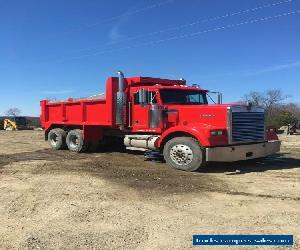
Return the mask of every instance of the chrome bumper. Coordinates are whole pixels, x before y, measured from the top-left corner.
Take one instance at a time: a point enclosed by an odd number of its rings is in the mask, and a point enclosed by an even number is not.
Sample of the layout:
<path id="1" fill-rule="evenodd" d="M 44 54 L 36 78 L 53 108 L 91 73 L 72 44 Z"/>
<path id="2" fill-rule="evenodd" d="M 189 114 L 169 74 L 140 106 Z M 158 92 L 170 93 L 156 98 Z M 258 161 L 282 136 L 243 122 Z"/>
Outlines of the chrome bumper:
<path id="1" fill-rule="evenodd" d="M 260 158 L 268 156 L 280 151 L 280 146 L 281 142 L 278 140 L 273 140 L 275 141 L 270 141 L 262 143 L 243 145 L 239 145 L 233 146 L 235 145 L 226 146 L 222 147 L 206 148 L 206 161 L 223 162 L 230 162 Z"/>

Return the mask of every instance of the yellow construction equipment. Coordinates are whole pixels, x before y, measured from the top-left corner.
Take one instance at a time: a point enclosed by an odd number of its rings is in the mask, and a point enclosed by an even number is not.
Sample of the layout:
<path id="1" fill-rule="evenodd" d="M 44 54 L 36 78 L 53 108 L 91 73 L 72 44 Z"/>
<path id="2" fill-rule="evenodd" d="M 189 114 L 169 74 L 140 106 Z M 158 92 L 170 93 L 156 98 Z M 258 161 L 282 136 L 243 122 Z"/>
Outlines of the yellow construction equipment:
<path id="1" fill-rule="evenodd" d="M 27 122 L 25 117 L 13 117 L 8 119 L 9 118 L 4 119 L 3 124 L 3 129 L 8 131 L 11 130 L 28 129 L 27 126 Z"/>
<path id="2" fill-rule="evenodd" d="M 4 127 L 3 125 L 4 130 L 17 130 L 17 127 L 16 122 L 13 121 L 9 119 L 4 119 Z"/>

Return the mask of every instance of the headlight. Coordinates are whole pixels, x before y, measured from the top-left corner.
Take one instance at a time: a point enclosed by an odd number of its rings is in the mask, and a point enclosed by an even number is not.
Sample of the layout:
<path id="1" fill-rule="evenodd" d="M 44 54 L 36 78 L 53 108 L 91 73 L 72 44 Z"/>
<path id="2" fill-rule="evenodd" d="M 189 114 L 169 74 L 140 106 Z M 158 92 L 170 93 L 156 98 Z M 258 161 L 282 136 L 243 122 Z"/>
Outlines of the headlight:
<path id="1" fill-rule="evenodd" d="M 210 132 L 212 136 L 219 136 L 224 135 L 224 130 L 214 130 Z"/>

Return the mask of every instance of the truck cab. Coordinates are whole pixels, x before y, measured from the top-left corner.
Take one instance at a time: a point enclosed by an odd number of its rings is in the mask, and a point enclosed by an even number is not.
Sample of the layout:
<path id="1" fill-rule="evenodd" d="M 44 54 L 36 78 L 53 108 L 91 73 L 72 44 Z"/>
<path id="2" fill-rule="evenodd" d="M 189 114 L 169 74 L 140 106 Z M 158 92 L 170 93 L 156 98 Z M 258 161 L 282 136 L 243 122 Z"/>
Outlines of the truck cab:
<path id="1" fill-rule="evenodd" d="M 155 86 L 157 85 L 146 88 L 135 87 L 130 90 L 130 100 L 132 103 L 132 110 L 131 108 L 132 116 L 131 126 L 133 132 L 152 132 L 161 133 L 171 127 L 179 124 L 179 111 L 181 107 L 192 107 L 196 110 L 199 105 L 207 105 L 206 91 L 199 88 L 192 87 L 172 86 Z M 159 117 L 162 121 L 154 121 L 159 113 L 164 113 L 164 117 Z"/>

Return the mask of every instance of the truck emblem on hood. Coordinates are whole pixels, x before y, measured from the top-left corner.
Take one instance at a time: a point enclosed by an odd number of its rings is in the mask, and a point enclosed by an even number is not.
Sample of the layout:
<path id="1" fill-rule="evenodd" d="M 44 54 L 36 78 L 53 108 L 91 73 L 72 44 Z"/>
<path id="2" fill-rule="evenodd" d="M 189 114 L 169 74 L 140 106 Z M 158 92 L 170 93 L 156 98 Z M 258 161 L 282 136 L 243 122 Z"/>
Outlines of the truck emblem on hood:
<path id="1" fill-rule="evenodd" d="M 217 115 L 213 114 L 201 114 L 201 117 L 206 117 L 207 118 L 214 117 Z"/>

